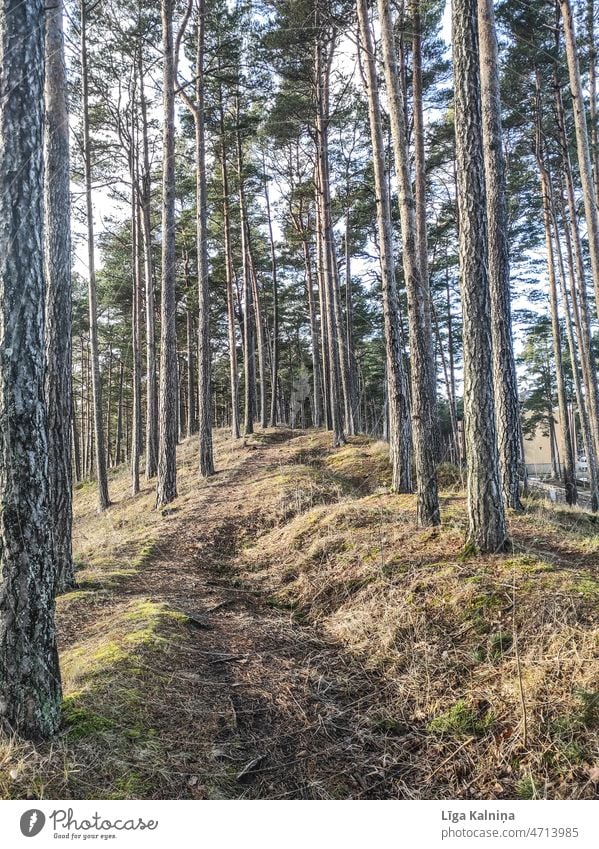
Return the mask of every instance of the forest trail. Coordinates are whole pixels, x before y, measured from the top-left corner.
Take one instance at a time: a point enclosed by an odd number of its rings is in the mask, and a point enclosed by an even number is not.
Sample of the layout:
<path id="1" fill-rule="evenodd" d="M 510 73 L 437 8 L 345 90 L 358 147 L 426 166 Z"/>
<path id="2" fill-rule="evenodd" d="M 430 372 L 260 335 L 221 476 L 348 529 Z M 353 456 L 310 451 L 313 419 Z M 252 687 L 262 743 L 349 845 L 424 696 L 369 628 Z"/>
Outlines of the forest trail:
<path id="1" fill-rule="evenodd" d="M 323 639 L 313 627 L 300 626 L 291 614 L 272 607 L 266 594 L 244 585 L 236 558 L 243 546 L 253 543 L 269 523 L 268 504 L 256 504 L 250 493 L 251 485 L 276 475 L 276 467 L 289 461 L 290 447 L 301 432 L 281 431 L 257 445 L 250 439 L 251 450 L 234 469 L 218 474 L 206 483 L 194 515 L 175 522 L 166 539 L 158 544 L 146 567 L 123 585 L 122 592 L 134 599 L 151 599 L 190 617 L 191 638 L 172 657 L 172 701 L 181 703 L 185 713 L 176 722 L 177 734 L 189 750 L 197 749 L 197 762 L 191 761 L 176 795 L 277 797 L 361 796 L 370 786 L 361 775 L 369 756 L 359 744 L 360 713 L 355 708 L 359 693 L 348 690 L 347 682 L 355 672 L 339 646 Z M 169 708 L 181 712 L 176 703 Z"/>
<path id="2" fill-rule="evenodd" d="M 450 466 L 439 471 L 443 526 L 436 530 L 415 528 L 415 496 L 389 493 L 388 446 L 360 436 L 333 450 L 328 432 L 277 429 L 232 444 L 227 432 L 216 431 L 217 475 L 205 481 L 198 479 L 196 439 L 179 445 L 178 497 L 167 509 L 157 512 L 152 481 L 132 498 L 127 468 L 111 471 L 112 507 L 98 515 L 94 484 L 81 484 L 76 493 L 74 537 L 79 588 L 58 598 L 57 609 L 64 697 L 62 731 L 50 745 L 12 743 L 0 751 L 0 795 L 9 798 L 211 798 L 592 798 L 599 723 L 597 664 L 599 541 L 595 516 L 530 500 L 526 513 L 510 516 L 513 552 L 464 558 L 465 506 L 459 471 Z M 524 740 L 522 694 L 528 727 Z"/>
<path id="3" fill-rule="evenodd" d="M 377 768 L 367 777 L 373 753 L 362 741 L 360 703 L 376 685 L 376 676 L 347 656 L 343 648 L 311 626 L 300 623 L 291 611 L 278 609 L 267 591 L 252 587 L 241 576 L 240 553 L 278 520 L 270 510 L 278 489 L 268 484 L 282 466 L 294 461 L 294 446 L 303 432 L 282 430 L 250 438 L 231 465 L 201 485 L 184 511 L 176 503 L 164 512 L 166 524 L 140 569 L 120 578 L 117 590 L 99 601 L 102 619 L 111 621 L 159 610 L 185 617 L 186 626 L 169 636 L 166 656 L 156 656 L 146 693 L 139 693 L 149 710 L 148 723 L 169 756 L 164 770 L 151 777 L 134 759 L 129 766 L 132 780 L 120 779 L 120 787 L 134 794 L 201 798 L 240 797 L 343 798 L 385 793 Z M 62 617 L 63 652 L 71 643 L 76 653 L 87 625 L 78 614 Z M 153 679 L 156 671 L 165 684 L 157 700 Z M 251 490 L 257 484 L 267 496 L 258 501 Z M 94 617 L 91 634 L 98 628 Z"/>

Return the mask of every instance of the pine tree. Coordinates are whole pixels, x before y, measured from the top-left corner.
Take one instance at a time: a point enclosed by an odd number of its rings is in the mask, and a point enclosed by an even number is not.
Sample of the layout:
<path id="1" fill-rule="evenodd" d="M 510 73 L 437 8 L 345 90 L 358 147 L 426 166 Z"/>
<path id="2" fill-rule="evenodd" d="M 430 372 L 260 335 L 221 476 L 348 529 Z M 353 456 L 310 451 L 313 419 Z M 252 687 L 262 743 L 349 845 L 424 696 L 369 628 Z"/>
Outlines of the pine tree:
<path id="1" fill-rule="evenodd" d="M 45 359 L 44 344 L 44 258 L 43 254 L 44 28 L 38 24 L 45 14 L 42 0 L 23 0 L 19 3 L 3 2 L 0 6 L 0 82 L 3 94 L 0 104 L 0 220 L 0 302 L 1 308 L 0 371 L 0 730 L 34 739 L 51 736 L 60 724 L 61 689 L 54 619 L 54 591 L 57 578 L 49 519 L 50 497 L 47 417 L 44 396 Z"/>
<path id="2" fill-rule="evenodd" d="M 162 40 L 164 56 L 163 83 L 163 166 L 162 213 L 162 283 L 161 306 L 161 341 L 159 395 L 159 439 L 157 493 L 157 506 L 161 507 L 172 501 L 177 495 L 176 475 L 177 413 L 177 342 L 176 338 L 175 243 L 175 87 L 176 73 L 173 31 L 173 0 L 162 0 Z"/>
<path id="3" fill-rule="evenodd" d="M 464 331 L 464 425 L 466 449 L 469 543 L 476 551 L 493 552 L 505 549 L 507 542 L 507 532 L 501 491 L 495 419 L 492 362 L 491 314 L 487 259 L 486 211 L 480 73 L 477 60 L 478 54 L 477 0 L 453 0 L 452 17 L 452 34 L 454 74 L 456 158 L 459 218 L 460 275 Z"/>
<path id="4" fill-rule="evenodd" d="M 72 520 L 71 420 L 72 416 L 71 287 L 71 218 L 69 152 L 69 129 L 67 105 L 67 89 L 63 29 L 63 4 L 58 1 L 46 14 L 45 57 L 45 92 L 46 110 L 44 143 L 45 187 L 45 266 L 46 298 L 45 311 L 46 371 L 45 388 L 48 411 L 48 438 L 50 499 L 52 507 L 54 554 L 58 593 L 75 587 L 75 580 L 71 546 Z"/>

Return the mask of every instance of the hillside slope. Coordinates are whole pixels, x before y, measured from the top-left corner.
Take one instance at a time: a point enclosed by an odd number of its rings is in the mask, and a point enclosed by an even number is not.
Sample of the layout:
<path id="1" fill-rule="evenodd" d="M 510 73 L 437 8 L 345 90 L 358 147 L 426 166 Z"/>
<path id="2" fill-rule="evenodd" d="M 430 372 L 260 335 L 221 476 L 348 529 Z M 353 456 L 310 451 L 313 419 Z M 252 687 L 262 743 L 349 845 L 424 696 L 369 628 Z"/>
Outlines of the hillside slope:
<path id="1" fill-rule="evenodd" d="M 64 730 L 52 744 L 37 748 L 16 741 L 0 751 L 0 795 L 5 798 L 593 798 L 598 791 L 599 667 L 599 520 L 580 511 L 556 509 L 531 501 L 524 516 L 510 516 L 513 551 L 506 555 L 464 558 L 465 504 L 456 470 L 441 469 L 443 526 L 437 531 L 415 529 L 414 497 L 388 494 L 389 471 L 385 446 L 361 437 L 334 451 L 325 432 L 264 431 L 234 447 L 223 432 L 216 437 L 218 475 L 205 483 L 197 478 L 195 442 L 184 443 L 179 450 L 179 497 L 167 511 L 155 512 L 153 485 L 130 498 L 128 471 L 119 469 L 110 482 L 114 503 L 104 515 L 96 515 L 94 485 L 81 485 L 76 494 L 75 547 L 80 588 L 57 601 L 64 687 Z"/>

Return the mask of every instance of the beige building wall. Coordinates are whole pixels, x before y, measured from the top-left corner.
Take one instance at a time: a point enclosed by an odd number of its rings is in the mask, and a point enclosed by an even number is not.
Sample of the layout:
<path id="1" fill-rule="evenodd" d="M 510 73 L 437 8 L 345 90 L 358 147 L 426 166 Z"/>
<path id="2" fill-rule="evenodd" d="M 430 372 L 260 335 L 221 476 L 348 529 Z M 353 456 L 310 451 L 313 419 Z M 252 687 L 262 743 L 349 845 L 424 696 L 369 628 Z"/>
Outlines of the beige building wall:
<path id="1" fill-rule="evenodd" d="M 524 454 L 525 462 L 528 467 L 538 467 L 537 470 L 540 473 L 551 471 L 551 450 L 549 434 L 544 434 L 542 426 L 538 426 L 532 438 L 524 437 Z M 563 460 L 563 444 L 557 422 L 557 410 L 554 410 L 555 432 L 560 460 Z M 524 413 L 525 420 L 531 417 L 530 410 Z"/>

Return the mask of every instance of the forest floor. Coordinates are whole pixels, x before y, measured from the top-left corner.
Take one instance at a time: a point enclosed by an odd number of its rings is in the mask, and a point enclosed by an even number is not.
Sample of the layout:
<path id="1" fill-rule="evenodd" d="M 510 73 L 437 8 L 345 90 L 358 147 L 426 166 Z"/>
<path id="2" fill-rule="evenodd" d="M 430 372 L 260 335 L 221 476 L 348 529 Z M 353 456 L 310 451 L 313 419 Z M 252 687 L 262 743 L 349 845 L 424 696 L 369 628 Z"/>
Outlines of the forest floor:
<path id="1" fill-rule="evenodd" d="M 78 486 L 75 501 L 75 553 L 79 588 L 57 599 L 64 696 L 64 728 L 52 744 L 0 743 L 0 798 L 596 798 L 599 788 L 599 517 L 530 499 L 525 513 L 509 515 L 513 551 L 495 556 L 464 556 L 465 502 L 458 470 L 441 467 L 442 528 L 416 530 L 414 496 L 390 494 L 386 446 L 361 437 L 334 451 L 328 433 L 266 430 L 234 445 L 223 431 L 216 434 L 217 475 L 207 481 L 198 480 L 195 439 L 179 446 L 179 498 L 164 512 L 154 510 L 154 485 L 147 482 L 133 499 L 126 469 L 111 472 L 112 507 L 98 516 L 93 483 Z"/>

